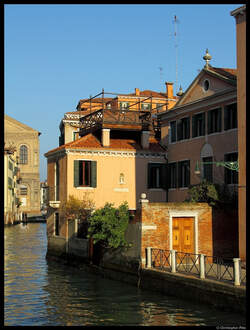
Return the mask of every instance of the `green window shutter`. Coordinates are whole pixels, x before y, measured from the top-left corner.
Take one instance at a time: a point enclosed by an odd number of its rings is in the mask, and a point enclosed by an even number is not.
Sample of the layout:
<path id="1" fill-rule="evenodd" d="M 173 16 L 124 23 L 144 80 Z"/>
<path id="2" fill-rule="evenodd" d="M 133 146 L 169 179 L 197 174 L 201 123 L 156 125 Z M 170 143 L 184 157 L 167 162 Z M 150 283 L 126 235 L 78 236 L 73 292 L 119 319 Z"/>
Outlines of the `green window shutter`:
<path id="1" fill-rule="evenodd" d="M 187 174 L 186 179 L 187 188 L 190 184 L 190 162 L 189 160 L 185 163 L 187 164 L 186 171 L 186 176 Z"/>
<path id="2" fill-rule="evenodd" d="M 167 176 L 168 178 L 167 172 L 168 174 L 167 169 L 167 164 L 163 164 L 161 167 L 161 180 L 162 180 L 161 184 L 161 188 L 166 189 L 167 187 Z"/>
<path id="3" fill-rule="evenodd" d="M 205 113 L 202 113 L 202 135 L 205 135 Z"/>
<path id="4" fill-rule="evenodd" d="M 221 125 L 222 127 L 221 122 L 222 124 L 221 117 L 222 117 L 221 114 L 221 108 L 219 108 L 218 111 L 218 130 L 216 131 L 221 132 Z"/>
<path id="5" fill-rule="evenodd" d="M 187 133 L 186 138 L 189 139 L 190 137 L 190 117 L 188 117 L 187 120 Z"/>
<path id="6" fill-rule="evenodd" d="M 80 161 L 78 160 L 74 160 L 74 187 L 78 187 L 79 185 L 79 169 Z"/>
<path id="7" fill-rule="evenodd" d="M 228 124 L 228 111 L 229 113 L 228 108 L 226 105 L 224 108 L 224 130 L 228 130 L 229 129 Z"/>
<path id="8" fill-rule="evenodd" d="M 177 177 L 177 186 L 178 188 L 182 187 L 182 183 L 181 185 L 182 181 L 182 162 L 178 162 L 177 165 L 177 174 L 178 172 Z"/>
<path id="9" fill-rule="evenodd" d="M 150 163 L 148 163 L 148 178 L 147 187 L 149 190 L 152 186 L 152 179 L 151 174 L 152 164 Z"/>
<path id="10" fill-rule="evenodd" d="M 192 116 L 192 136 L 193 138 L 197 136 L 196 132 L 195 128 L 196 130 L 196 124 L 195 126 L 196 122 L 196 117 L 194 116 Z"/>
<path id="11" fill-rule="evenodd" d="M 97 162 L 95 161 L 91 161 L 91 187 L 92 187 L 96 188 L 97 186 Z"/>
<path id="12" fill-rule="evenodd" d="M 207 126 L 207 133 L 210 134 L 212 130 L 211 127 L 211 118 L 212 112 L 210 111 L 208 111 L 207 114 L 208 121 Z"/>

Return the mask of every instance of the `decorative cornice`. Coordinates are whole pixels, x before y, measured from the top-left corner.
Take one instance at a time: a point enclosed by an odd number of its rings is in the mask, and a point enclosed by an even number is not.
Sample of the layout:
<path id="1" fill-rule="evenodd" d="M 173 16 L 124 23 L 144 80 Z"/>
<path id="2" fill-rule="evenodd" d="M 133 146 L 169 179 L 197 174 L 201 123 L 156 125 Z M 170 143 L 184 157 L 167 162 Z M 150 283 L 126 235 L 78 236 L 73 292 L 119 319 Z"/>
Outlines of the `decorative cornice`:
<path id="1" fill-rule="evenodd" d="M 98 150 L 78 149 L 67 149 L 66 148 L 65 153 L 71 155 L 77 154 L 81 155 L 102 156 L 124 157 L 133 157 L 148 158 L 152 157 L 157 158 L 165 158 L 167 153 L 161 152 L 151 152 L 143 151 L 139 152 L 133 151 L 126 151 L 106 150 Z"/>
<path id="2" fill-rule="evenodd" d="M 227 89 L 219 92 L 215 94 L 208 96 L 209 97 L 199 99 L 189 103 L 186 103 L 182 105 L 174 107 L 171 110 L 160 113 L 156 116 L 162 120 L 169 119 L 176 116 L 177 115 L 184 114 L 188 112 L 194 111 L 200 108 L 204 108 L 206 102 L 210 102 L 206 105 L 213 106 L 214 104 L 218 104 L 218 99 L 218 98 L 222 97 L 219 101 L 220 102 L 224 102 L 233 98 L 237 98 L 237 89 L 235 88 L 230 88 L 232 89 Z"/>

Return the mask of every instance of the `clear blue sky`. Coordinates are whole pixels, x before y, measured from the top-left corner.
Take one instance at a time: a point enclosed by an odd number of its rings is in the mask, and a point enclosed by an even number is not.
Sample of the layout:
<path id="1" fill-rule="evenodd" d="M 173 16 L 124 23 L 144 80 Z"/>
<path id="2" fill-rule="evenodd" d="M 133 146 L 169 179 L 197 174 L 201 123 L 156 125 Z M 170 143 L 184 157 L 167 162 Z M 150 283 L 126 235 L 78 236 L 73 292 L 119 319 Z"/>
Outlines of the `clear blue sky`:
<path id="1" fill-rule="evenodd" d="M 102 89 L 109 92 L 128 93 L 134 92 L 135 87 L 144 90 L 165 91 L 164 81 L 176 82 L 176 53 L 177 55 L 177 86 L 181 84 L 184 92 L 205 64 L 202 58 L 207 47 L 212 56 L 211 65 L 217 67 L 236 68 L 236 26 L 234 17 L 229 14 L 241 4 L 201 5 L 77 5 L 5 5 L 4 41 L 5 51 L 5 113 L 41 132 L 40 141 L 40 181 L 47 179 L 47 162 L 44 153 L 58 146 L 59 124 L 65 112 L 74 111 L 79 100 L 100 93 Z M 175 27 L 174 19 L 175 14 L 178 20 L 176 27 L 177 34 L 174 38 Z"/>

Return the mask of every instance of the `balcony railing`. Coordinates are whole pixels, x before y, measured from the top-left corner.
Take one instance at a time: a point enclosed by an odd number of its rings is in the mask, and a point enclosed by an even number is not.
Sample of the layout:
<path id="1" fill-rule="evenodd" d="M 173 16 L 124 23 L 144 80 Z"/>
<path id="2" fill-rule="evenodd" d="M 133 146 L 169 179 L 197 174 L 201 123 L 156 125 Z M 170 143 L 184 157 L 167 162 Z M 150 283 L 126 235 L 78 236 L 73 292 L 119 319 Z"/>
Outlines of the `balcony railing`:
<path id="1" fill-rule="evenodd" d="M 118 110 L 110 109 L 101 109 L 80 118 L 81 127 L 80 130 L 80 135 L 82 135 L 93 131 L 99 128 L 107 128 L 115 126 L 119 126 L 119 128 L 125 127 L 127 126 L 131 126 L 135 129 L 141 129 L 145 130 L 149 129 L 149 125 L 151 124 L 151 111 L 143 111 L 122 109 Z"/>

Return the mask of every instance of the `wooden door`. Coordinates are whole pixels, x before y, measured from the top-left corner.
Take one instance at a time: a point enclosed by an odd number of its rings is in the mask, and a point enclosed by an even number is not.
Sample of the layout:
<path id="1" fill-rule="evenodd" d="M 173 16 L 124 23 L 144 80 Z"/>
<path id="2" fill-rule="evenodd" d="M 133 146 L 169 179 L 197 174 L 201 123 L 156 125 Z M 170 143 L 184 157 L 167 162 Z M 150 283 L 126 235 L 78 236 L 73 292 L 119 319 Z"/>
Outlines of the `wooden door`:
<path id="1" fill-rule="evenodd" d="M 192 217 L 173 217 L 172 221 L 172 235 L 173 249 L 180 252 L 190 253 L 194 253 L 194 218 Z"/>

